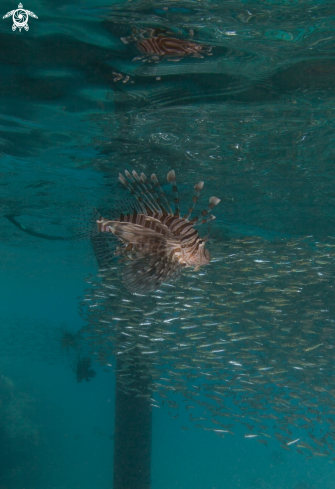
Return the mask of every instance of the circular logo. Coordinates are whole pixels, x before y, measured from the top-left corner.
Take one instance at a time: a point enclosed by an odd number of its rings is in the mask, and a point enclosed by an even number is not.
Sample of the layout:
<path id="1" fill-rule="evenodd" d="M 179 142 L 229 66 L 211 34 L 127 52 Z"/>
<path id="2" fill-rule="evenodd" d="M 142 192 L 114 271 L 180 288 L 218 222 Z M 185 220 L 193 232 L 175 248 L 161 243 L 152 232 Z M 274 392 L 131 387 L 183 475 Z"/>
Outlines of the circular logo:
<path id="1" fill-rule="evenodd" d="M 26 11 L 22 9 L 18 9 L 14 12 L 13 17 L 13 21 L 18 28 L 20 28 L 24 27 L 27 22 L 28 18 L 28 15 Z"/>

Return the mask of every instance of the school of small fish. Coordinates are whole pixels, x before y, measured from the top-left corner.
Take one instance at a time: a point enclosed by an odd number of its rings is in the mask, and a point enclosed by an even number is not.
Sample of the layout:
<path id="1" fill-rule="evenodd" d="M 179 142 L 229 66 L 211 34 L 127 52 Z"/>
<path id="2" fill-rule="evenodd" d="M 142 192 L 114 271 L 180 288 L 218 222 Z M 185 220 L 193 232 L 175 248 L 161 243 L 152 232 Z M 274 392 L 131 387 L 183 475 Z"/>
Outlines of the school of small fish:
<path id="1" fill-rule="evenodd" d="M 81 313 L 86 322 L 81 335 L 89 344 L 94 360 L 105 366 L 115 366 L 115 358 L 123 358 L 120 375 L 125 391 L 133 389 L 131 371 L 135 364 L 141 375 L 150 379 L 152 406 L 166 406 L 174 419 L 184 408 L 197 427 L 212 431 L 222 438 L 235 432 L 266 445 L 270 439 L 277 439 L 284 450 L 298 452 L 307 458 L 329 456 L 335 458 L 335 388 L 333 384 L 333 374 L 335 339 L 334 323 L 333 278 L 335 270 L 335 240 L 330 237 L 328 243 L 317 243 L 310 237 L 294 240 L 266 241 L 256 236 L 229 240 L 211 245 L 214 258 L 210 267 L 185 273 L 178 282 L 161 286 L 155 293 L 131 295 L 120 283 L 118 264 L 101 270 L 98 276 L 86 279 L 90 287 L 81 303 Z"/>

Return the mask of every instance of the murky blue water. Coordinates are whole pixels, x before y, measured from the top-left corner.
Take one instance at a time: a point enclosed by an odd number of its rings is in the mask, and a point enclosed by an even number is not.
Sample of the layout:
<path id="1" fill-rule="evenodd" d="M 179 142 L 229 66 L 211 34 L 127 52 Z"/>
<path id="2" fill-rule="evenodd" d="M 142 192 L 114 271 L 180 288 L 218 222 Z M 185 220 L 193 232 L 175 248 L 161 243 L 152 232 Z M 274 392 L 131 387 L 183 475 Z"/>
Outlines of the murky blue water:
<path id="1" fill-rule="evenodd" d="M 29 30 L 12 30 L 12 16 L 0 20 L 0 212 L 1 260 L 0 381 L 0 489 L 106 489 L 112 487 L 113 469 L 115 374 L 87 345 L 97 375 L 89 383 L 77 382 L 72 368 L 77 356 L 72 347 L 61 349 L 62 322 L 73 335 L 84 327 L 87 316 L 79 314 L 79 307 L 91 286 L 84 279 L 98 275 L 98 266 L 89 241 L 50 241 L 25 232 L 27 228 L 43 235 L 70 237 L 76 233 L 77 217 L 91 207 L 106 206 L 125 195 L 116 178 L 125 168 L 150 175 L 154 171 L 163 183 L 170 168 L 176 171 L 181 203 L 188 204 L 192 186 L 200 180 L 206 181 L 204 203 L 212 194 L 221 198 L 210 232 L 213 261 L 203 276 L 196 276 L 200 297 L 194 320 L 201 324 L 210 304 L 202 309 L 202 301 L 211 297 L 214 314 L 234 332 L 248 329 L 247 317 L 265 334 L 260 353 L 253 342 L 226 352 L 229 369 L 224 375 L 209 353 L 199 369 L 200 398 L 206 403 L 205 377 L 215 372 L 217 383 L 224 385 L 226 374 L 234 392 L 227 395 L 230 421 L 238 427 L 222 438 L 211 429 L 198 429 L 190 417 L 190 408 L 170 412 L 166 402 L 153 409 L 152 464 L 152 489 L 226 489 L 245 488 L 330 489 L 334 486 L 333 421 L 335 409 L 332 403 L 334 375 L 332 359 L 334 316 L 334 153 L 335 62 L 334 7 L 330 1 L 164 1 L 127 1 L 102 5 L 95 1 L 74 2 L 29 0 L 23 5 L 39 18 L 29 17 Z M 244 405 L 238 390 L 241 378 L 235 364 L 249 351 L 263 369 L 276 367 L 284 373 L 281 381 L 267 377 L 268 388 L 253 394 L 256 405 L 241 418 Z M 166 35 L 213 48 L 202 57 L 143 57 L 136 44 L 138 32 L 148 39 L 153 29 Z M 173 372 L 202 353 L 190 354 L 178 344 L 165 374 L 167 385 L 173 385 Z M 289 404 L 272 403 L 277 388 L 281 396 L 292 393 L 293 406 L 282 414 Z M 269 327 L 281 320 L 284 332 L 293 327 L 289 341 Z M 172 397 L 181 406 L 188 403 L 187 386 Z M 0 1 L 2 16 L 18 7 L 16 1 Z M 179 291 L 177 282 L 173 294 L 166 288 L 164 297 L 172 305 Z M 199 403 L 201 414 L 210 423 L 214 411 Z M 181 282 L 186 303 L 195 293 L 187 290 L 188 275 Z M 314 448 L 290 446 L 297 429 L 297 437 Z M 288 419 L 264 418 L 260 429 L 258 415 L 262 411 Z M 251 254 L 245 250 L 247 240 L 258 240 Z M 10 214 L 26 228 L 21 230 L 6 218 Z M 253 307 L 238 294 L 252 295 Z M 262 268 L 262 260 L 272 265 L 271 273 Z M 295 412 L 300 401 L 307 414 Z M 160 305 L 162 319 L 171 314 Z M 124 318 L 135 319 L 130 310 L 124 312 Z M 242 375 L 252 375 L 248 362 Z M 276 300 L 282 293 L 287 294 L 279 306 Z M 254 433 L 263 443 L 245 436 Z M 115 344 L 108 362 L 114 363 Z M 279 442 L 274 432 L 287 436 Z M 308 433 L 320 440 L 316 445 Z"/>

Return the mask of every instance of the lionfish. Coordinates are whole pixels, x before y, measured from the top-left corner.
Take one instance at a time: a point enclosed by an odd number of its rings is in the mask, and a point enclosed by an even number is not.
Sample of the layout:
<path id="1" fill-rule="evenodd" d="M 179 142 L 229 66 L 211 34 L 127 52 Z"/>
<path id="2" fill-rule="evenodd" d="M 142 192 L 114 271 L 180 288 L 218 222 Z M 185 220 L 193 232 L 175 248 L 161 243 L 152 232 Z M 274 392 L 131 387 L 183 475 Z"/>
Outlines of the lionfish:
<path id="1" fill-rule="evenodd" d="M 81 357 L 79 356 L 76 360 L 71 367 L 74 372 L 76 375 L 76 379 L 78 383 L 81 383 L 84 379 L 87 383 L 88 382 L 93 378 L 96 376 L 96 372 L 91 368 L 92 366 L 92 362 L 90 358 L 88 357 Z"/>
<path id="2" fill-rule="evenodd" d="M 137 43 L 137 48 L 144 54 L 155 56 L 179 56 L 183 57 L 188 55 L 192 55 L 198 57 L 202 57 L 200 53 L 203 51 L 206 52 L 211 51 L 209 47 L 191 42 L 170 37 L 162 36 L 158 36 L 142 40 Z"/>
<path id="3" fill-rule="evenodd" d="M 78 334 L 74 334 L 68 331 L 67 325 L 63 322 L 60 326 L 59 331 L 59 336 L 57 339 L 60 343 L 62 351 L 66 351 L 67 354 L 69 354 L 71 348 L 75 350 L 77 349 L 79 345 L 78 344 L 79 336 Z"/>
<path id="4" fill-rule="evenodd" d="M 155 174 L 151 174 L 151 183 L 143 172 L 140 176 L 133 170 L 132 174 L 125 170 L 125 176 L 119 173 L 119 180 L 135 198 L 127 214 L 121 213 L 118 218 L 111 220 L 100 217 L 97 221 L 98 233 L 113 233 L 124 245 L 119 246 L 114 254 L 122 257 L 126 265 L 123 271 L 123 277 L 126 287 L 133 293 L 145 294 L 157 290 L 162 283 L 176 280 L 180 275 L 183 268 L 192 267 L 197 270 L 203 265 L 210 263 L 210 254 L 205 248 L 206 240 L 199 237 L 198 232 L 194 227 L 198 224 L 204 224 L 216 218 L 210 212 L 221 201 L 217 197 L 211 196 L 207 209 L 203 210 L 201 221 L 197 216 L 190 219 L 204 184 L 200 182 L 194 186 L 195 191 L 192 204 L 186 215 L 180 217 L 179 199 L 174 169 L 167 174 L 167 180 L 171 184 L 174 195 L 175 210 L 173 212 Z"/>
<path id="5" fill-rule="evenodd" d="M 212 48 L 213 47 L 175 38 L 170 36 L 171 32 L 166 31 L 165 29 L 155 28 L 140 29 L 136 27 L 133 27 L 131 36 L 120 38 L 126 44 L 131 42 L 135 42 L 138 49 L 144 56 L 135 57 L 134 60 L 142 59 L 145 55 L 156 61 L 161 57 L 173 57 L 175 61 L 179 60 L 188 55 L 203 58 L 202 54 L 210 54 Z M 190 35 L 195 34 L 191 30 Z"/>

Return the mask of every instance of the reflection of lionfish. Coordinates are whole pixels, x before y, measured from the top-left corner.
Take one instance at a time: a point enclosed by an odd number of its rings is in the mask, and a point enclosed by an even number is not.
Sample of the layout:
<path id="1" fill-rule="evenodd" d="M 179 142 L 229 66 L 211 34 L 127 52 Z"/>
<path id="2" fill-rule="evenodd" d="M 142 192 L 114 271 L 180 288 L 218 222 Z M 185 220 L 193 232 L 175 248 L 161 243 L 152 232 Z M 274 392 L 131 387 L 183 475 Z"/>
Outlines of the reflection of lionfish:
<path id="1" fill-rule="evenodd" d="M 167 180 L 171 183 L 174 194 L 175 209 L 173 213 L 155 174 L 151 175 L 152 184 L 142 172 L 140 177 L 134 170 L 131 174 L 125 170 L 125 177 L 119 173 L 119 180 L 138 201 L 132 204 L 130 212 L 126 214 L 120 213 L 116 219 L 112 220 L 101 218 L 97 221 L 99 232 L 111 232 L 124 244 L 116 250 L 116 254 L 122 256 L 126 262 L 123 275 L 126 286 L 133 293 L 147 293 L 157 290 L 162 283 L 178 279 L 183 267 L 193 267 L 197 270 L 210 262 L 210 256 L 205 247 L 206 239 L 201 239 L 194 228 L 195 224 L 203 224 L 215 218 L 213 215 L 207 216 L 220 201 L 217 197 L 210 197 L 208 208 L 202 211 L 203 219 L 199 222 L 198 217 L 190 218 L 203 186 L 204 182 L 200 182 L 194 187 L 195 191 L 192 205 L 185 216 L 180 217 L 179 201 L 175 173 L 172 169 L 167 176 Z"/>
<path id="2" fill-rule="evenodd" d="M 149 56 L 153 60 L 159 60 L 160 57 L 173 57 L 177 60 L 189 55 L 193 57 L 198 57 L 203 58 L 202 54 L 210 54 L 212 47 L 168 36 L 169 33 L 160 29 L 151 29 L 141 30 L 133 27 L 133 35 L 128 37 L 120 38 L 126 44 L 132 41 L 136 41 L 136 46 L 143 55 Z M 136 57 L 135 60 L 142 58 L 140 57 Z"/>
<path id="3" fill-rule="evenodd" d="M 65 350 L 68 355 L 71 348 L 75 350 L 78 348 L 78 338 L 79 338 L 78 334 L 74 334 L 69 332 L 66 324 L 65 323 L 61 323 L 59 330 L 60 336 L 56 339 L 60 342 L 61 348 L 64 352 Z"/>
<path id="4" fill-rule="evenodd" d="M 146 39 L 142 40 L 137 43 L 137 48 L 143 53 L 148 55 L 159 56 L 179 56 L 183 57 L 188 55 L 192 55 L 196 57 L 202 57 L 199 53 L 206 49 L 207 51 L 211 48 L 196 43 L 169 37 L 163 36 L 159 36 Z"/>
<path id="5" fill-rule="evenodd" d="M 96 373 L 92 368 L 91 370 L 92 363 L 90 358 L 88 357 L 81 357 L 79 356 L 78 358 L 71 368 L 75 372 L 76 376 L 76 379 L 78 383 L 83 382 L 81 381 L 86 380 L 86 382 L 89 382 L 92 377 L 93 379 L 96 375 Z"/>

